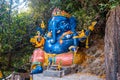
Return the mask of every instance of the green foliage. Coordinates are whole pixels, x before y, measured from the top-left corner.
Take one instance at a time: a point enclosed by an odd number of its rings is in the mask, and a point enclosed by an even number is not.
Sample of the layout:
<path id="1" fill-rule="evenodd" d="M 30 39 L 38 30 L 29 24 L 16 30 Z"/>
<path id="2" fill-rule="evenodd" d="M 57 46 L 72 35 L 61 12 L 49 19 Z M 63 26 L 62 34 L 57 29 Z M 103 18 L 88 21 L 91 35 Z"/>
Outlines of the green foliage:
<path id="1" fill-rule="evenodd" d="M 12 23 L 11 21 L 10 26 L 8 22 L 6 22 L 7 20 L 3 22 L 1 23 L 3 23 L 5 27 L 3 27 L 1 37 L 0 36 L 1 42 L 1 49 L 2 51 L 1 52 L 7 51 L 12 49 L 15 48 L 15 44 L 18 42 L 21 42 L 24 38 L 22 37 L 28 34 L 27 29 L 28 31 L 28 27 L 27 27 L 31 22 L 32 24 L 31 20 L 32 21 L 30 17 L 29 18 L 29 14 L 25 13 L 27 14 L 22 13 L 20 14 L 16 15 L 18 16 L 14 16 L 10 19 L 12 19 Z M 26 43 L 25 41 L 24 43 Z"/>
<path id="2" fill-rule="evenodd" d="M 0 61 L 2 64 L 2 69 L 5 70 L 8 66 L 9 63 L 12 67 L 18 67 L 25 63 L 26 63 L 26 59 L 30 59 L 28 58 L 28 54 L 30 56 L 33 50 L 33 48 L 29 41 L 30 37 L 31 33 L 32 34 L 34 26 L 34 19 L 33 19 L 31 14 L 26 12 L 24 13 L 19 13 L 21 14 L 15 13 L 14 12 L 12 13 L 8 13 L 10 12 L 6 10 L 10 7 L 9 6 L 7 3 L 3 3 L 5 4 L 0 4 L 1 8 L 0 6 L 0 13 L 5 13 L 0 15 Z M 12 9 L 10 10 L 12 11 Z"/>
<path id="3" fill-rule="evenodd" d="M 103 3 L 99 4 L 100 6 L 100 10 L 103 11 L 107 9 L 112 9 L 119 5 L 120 5 L 120 1 L 118 0 L 109 0 L 109 2 L 107 3 Z"/>
<path id="4" fill-rule="evenodd" d="M 44 16 L 44 12 L 49 6 L 49 0 L 28 0 L 30 1 L 29 6 L 31 8 L 31 12 L 33 12 L 33 16 L 34 20 L 36 20 L 40 18 L 42 19 L 46 18 Z"/>

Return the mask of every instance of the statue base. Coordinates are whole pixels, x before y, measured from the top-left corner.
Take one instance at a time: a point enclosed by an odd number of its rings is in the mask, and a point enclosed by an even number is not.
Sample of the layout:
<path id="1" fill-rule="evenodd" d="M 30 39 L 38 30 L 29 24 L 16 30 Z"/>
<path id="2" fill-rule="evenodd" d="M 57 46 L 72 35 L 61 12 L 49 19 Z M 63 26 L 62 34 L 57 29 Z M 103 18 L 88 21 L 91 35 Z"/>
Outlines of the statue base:
<path id="1" fill-rule="evenodd" d="M 53 77 L 61 77 L 72 73 L 76 73 L 76 66 L 68 66 L 66 67 L 62 67 L 62 69 L 61 70 L 57 70 L 53 69 L 50 68 L 44 71 L 43 74 L 44 76 Z"/>

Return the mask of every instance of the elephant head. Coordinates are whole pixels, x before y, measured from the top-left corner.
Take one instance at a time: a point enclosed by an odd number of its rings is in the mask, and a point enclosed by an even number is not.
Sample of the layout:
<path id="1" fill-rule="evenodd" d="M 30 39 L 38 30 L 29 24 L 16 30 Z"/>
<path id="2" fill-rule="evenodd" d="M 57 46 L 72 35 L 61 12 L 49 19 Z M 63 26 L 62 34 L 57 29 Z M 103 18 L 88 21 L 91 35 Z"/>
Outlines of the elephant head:
<path id="1" fill-rule="evenodd" d="M 59 54 L 69 51 L 69 47 L 75 44 L 75 46 L 77 42 L 76 39 L 71 38 L 77 34 L 75 30 L 76 28 L 76 20 L 75 18 L 70 16 L 69 14 L 64 11 L 61 11 L 57 9 L 57 11 L 54 11 L 52 17 L 49 21 L 48 24 L 49 22 L 48 27 L 48 34 L 46 38 L 44 46 L 44 50 L 48 53 L 55 54 Z M 70 34 L 67 33 L 71 32 L 70 33 Z"/>
<path id="2" fill-rule="evenodd" d="M 52 34 L 52 35 L 51 39 L 52 37 L 51 42 L 52 44 L 56 42 L 57 38 L 59 38 L 60 35 L 65 32 L 70 30 L 74 32 L 76 27 L 76 21 L 74 17 L 69 18 L 62 16 L 55 16 L 51 18 L 49 22 L 48 28 L 48 32 L 51 32 Z"/>

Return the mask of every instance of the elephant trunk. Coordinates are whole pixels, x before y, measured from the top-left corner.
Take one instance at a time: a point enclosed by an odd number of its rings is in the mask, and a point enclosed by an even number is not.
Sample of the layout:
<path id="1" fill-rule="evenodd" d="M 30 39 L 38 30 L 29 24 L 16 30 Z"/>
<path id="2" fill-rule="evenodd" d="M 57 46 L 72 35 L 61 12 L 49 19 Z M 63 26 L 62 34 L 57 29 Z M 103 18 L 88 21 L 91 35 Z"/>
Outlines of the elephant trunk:
<path id="1" fill-rule="evenodd" d="M 51 42 L 53 45 L 56 41 L 56 37 L 57 39 L 56 34 L 56 24 L 57 23 L 53 22 L 53 26 L 52 29 L 53 27 L 52 32 L 52 38 Z"/>

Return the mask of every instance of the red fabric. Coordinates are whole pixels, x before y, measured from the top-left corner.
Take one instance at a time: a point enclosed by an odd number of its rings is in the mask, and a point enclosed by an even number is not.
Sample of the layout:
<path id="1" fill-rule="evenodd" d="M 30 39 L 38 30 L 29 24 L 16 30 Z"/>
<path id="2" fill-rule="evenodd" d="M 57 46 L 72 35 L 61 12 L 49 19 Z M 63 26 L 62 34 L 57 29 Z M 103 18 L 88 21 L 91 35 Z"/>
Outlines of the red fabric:
<path id="1" fill-rule="evenodd" d="M 69 53 L 71 52 L 68 53 L 60 54 L 55 57 L 56 59 L 56 64 L 61 64 L 63 66 L 68 66 L 72 65 L 73 61 L 73 53 Z"/>
<path id="2" fill-rule="evenodd" d="M 35 49 L 32 56 L 32 62 L 42 62 L 42 64 L 45 60 L 45 55 L 43 50 L 41 49 Z"/>

